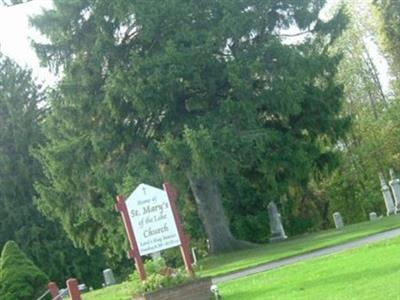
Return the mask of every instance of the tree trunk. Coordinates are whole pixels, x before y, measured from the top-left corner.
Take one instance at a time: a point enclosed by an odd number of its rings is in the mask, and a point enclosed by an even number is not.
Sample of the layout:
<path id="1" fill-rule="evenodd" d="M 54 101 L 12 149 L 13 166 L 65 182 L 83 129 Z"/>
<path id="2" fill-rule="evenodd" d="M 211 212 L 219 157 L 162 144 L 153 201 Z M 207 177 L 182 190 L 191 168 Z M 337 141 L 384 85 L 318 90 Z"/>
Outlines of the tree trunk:
<path id="1" fill-rule="evenodd" d="M 216 181 L 211 177 L 207 177 L 195 178 L 191 176 L 188 176 L 191 188 L 196 202 L 199 215 L 208 236 L 210 245 L 210 253 L 214 254 L 224 252 L 251 247 L 253 244 L 249 242 L 241 241 L 234 238 L 230 230 L 228 220 L 226 218 L 219 191 Z"/>

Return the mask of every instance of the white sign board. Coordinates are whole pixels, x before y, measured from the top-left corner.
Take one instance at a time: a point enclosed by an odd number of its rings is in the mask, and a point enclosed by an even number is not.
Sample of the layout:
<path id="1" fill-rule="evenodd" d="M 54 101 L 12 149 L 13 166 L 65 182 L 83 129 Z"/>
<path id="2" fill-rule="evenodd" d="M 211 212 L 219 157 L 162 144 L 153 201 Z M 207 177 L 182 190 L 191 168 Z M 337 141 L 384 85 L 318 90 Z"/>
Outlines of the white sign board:
<path id="1" fill-rule="evenodd" d="M 181 244 L 172 210 L 169 201 L 167 194 L 164 190 L 141 183 L 127 199 L 126 203 L 139 251 L 140 255 L 145 255 L 180 245 Z"/>

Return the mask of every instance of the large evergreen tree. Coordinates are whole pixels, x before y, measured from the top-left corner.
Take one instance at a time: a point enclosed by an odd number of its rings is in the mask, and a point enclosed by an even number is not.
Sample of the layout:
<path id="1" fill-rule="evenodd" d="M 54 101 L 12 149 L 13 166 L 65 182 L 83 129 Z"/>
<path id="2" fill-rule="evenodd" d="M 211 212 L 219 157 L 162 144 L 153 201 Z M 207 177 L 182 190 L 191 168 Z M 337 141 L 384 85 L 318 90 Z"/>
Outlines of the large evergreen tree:
<path id="1" fill-rule="evenodd" d="M 36 85 L 33 80 L 30 71 L 21 68 L 8 58 L 0 56 L 0 221 L 0 249 L 9 240 L 15 240 L 29 257 L 55 281 L 64 282 L 67 277 L 73 275 L 86 280 L 89 285 L 101 285 L 101 268 L 104 264 L 104 260 L 98 251 L 91 257 L 87 256 L 83 250 L 76 249 L 66 235 L 59 224 L 47 220 L 37 209 L 34 204 L 35 191 L 33 186 L 34 182 L 39 180 L 43 177 L 42 168 L 30 152 L 31 148 L 36 147 L 43 142 L 44 138 L 39 127 L 45 112 L 44 96 L 40 86 Z"/>
<path id="2" fill-rule="evenodd" d="M 277 199 L 292 187 L 305 187 L 313 170 L 325 166 L 331 159 L 330 145 L 340 136 L 347 122 L 338 116 L 341 106 L 341 89 L 333 82 L 338 58 L 328 56 L 327 48 L 343 28 L 343 15 L 339 14 L 328 22 L 320 21 L 318 16 L 325 2 L 321 0 L 298 1 L 232 0 L 100 1 L 72 1 L 56 0 L 52 9 L 33 19 L 33 23 L 49 40 L 48 44 L 34 44 L 43 62 L 55 70 L 64 72 L 64 77 L 52 95 L 50 115 L 45 124 L 45 132 L 49 142 L 38 151 L 48 179 L 38 185 L 41 209 L 47 214 L 57 217 L 75 242 L 86 247 L 96 244 L 107 245 L 120 252 L 122 229 L 112 209 L 117 192 L 129 192 L 142 181 L 160 185 L 165 176 L 183 187 L 189 187 L 214 253 L 246 246 L 233 237 L 224 210 L 220 187 L 225 184 L 226 174 L 246 179 L 265 197 L 252 205 L 264 210 L 268 200 Z M 301 43 L 290 46 L 282 40 L 281 31 L 293 26 L 308 33 Z"/>

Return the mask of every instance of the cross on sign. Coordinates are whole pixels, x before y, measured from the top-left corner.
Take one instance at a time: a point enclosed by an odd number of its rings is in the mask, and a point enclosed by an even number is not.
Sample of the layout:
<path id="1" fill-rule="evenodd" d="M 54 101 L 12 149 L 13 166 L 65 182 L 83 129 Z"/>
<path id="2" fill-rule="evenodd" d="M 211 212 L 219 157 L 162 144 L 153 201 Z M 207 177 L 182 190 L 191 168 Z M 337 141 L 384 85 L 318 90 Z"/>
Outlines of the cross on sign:
<path id="1" fill-rule="evenodd" d="M 142 191 L 143 189 L 143 194 L 146 195 L 146 187 L 143 186 Z"/>

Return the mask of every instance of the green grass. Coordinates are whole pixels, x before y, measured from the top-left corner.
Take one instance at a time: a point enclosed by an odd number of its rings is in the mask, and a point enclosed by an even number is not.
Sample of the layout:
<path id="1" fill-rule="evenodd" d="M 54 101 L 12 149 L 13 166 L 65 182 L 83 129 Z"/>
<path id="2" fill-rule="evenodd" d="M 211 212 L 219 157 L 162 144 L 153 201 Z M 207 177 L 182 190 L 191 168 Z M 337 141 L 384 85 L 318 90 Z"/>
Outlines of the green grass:
<path id="1" fill-rule="evenodd" d="M 120 284 L 108 287 L 94 291 L 88 293 L 82 294 L 82 299 L 85 300 L 130 300 L 134 294 L 136 294 L 139 289 L 139 282 L 127 281 Z"/>
<path id="2" fill-rule="evenodd" d="M 333 229 L 305 235 L 290 238 L 283 242 L 272 244 L 261 245 L 251 249 L 233 252 L 215 256 L 211 256 L 201 261 L 197 275 L 202 276 L 216 276 L 279 259 L 303 253 L 322 248 L 339 244 L 376 233 L 400 227 L 400 216 L 397 215 L 370 222 L 369 221 L 347 226 L 341 230 Z M 107 288 L 84 294 L 83 300 L 125 300 L 130 299 L 130 296 L 136 292 L 138 288 L 138 284 L 133 282 L 124 282 L 124 283 Z"/>
<path id="3" fill-rule="evenodd" d="M 400 299 L 400 287 L 398 283 L 400 276 L 400 238 L 396 238 L 381 242 L 356 249 L 299 263 L 293 265 L 228 282 L 219 285 L 220 292 L 224 300 L 245 299 L 260 300 L 277 299 L 281 300 L 290 299 L 305 299 L 309 300 L 316 299 L 332 300 L 361 299 L 365 300 L 372 299 Z"/>
<path id="4" fill-rule="evenodd" d="M 400 227 L 400 215 L 387 217 L 373 222 L 368 221 L 347 226 L 340 230 L 333 229 L 296 237 L 290 238 L 286 241 L 273 244 L 268 244 L 256 247 L 252 249 L 244 250 L 215 256 L 211 256 L 203 260 L 200 265 L 201 272 L 199 272 L 201 276 L 214 276 L 223 274 L 264 263 L 326 247 L 344 243 L 355 239 L 391 229 Z"/>

